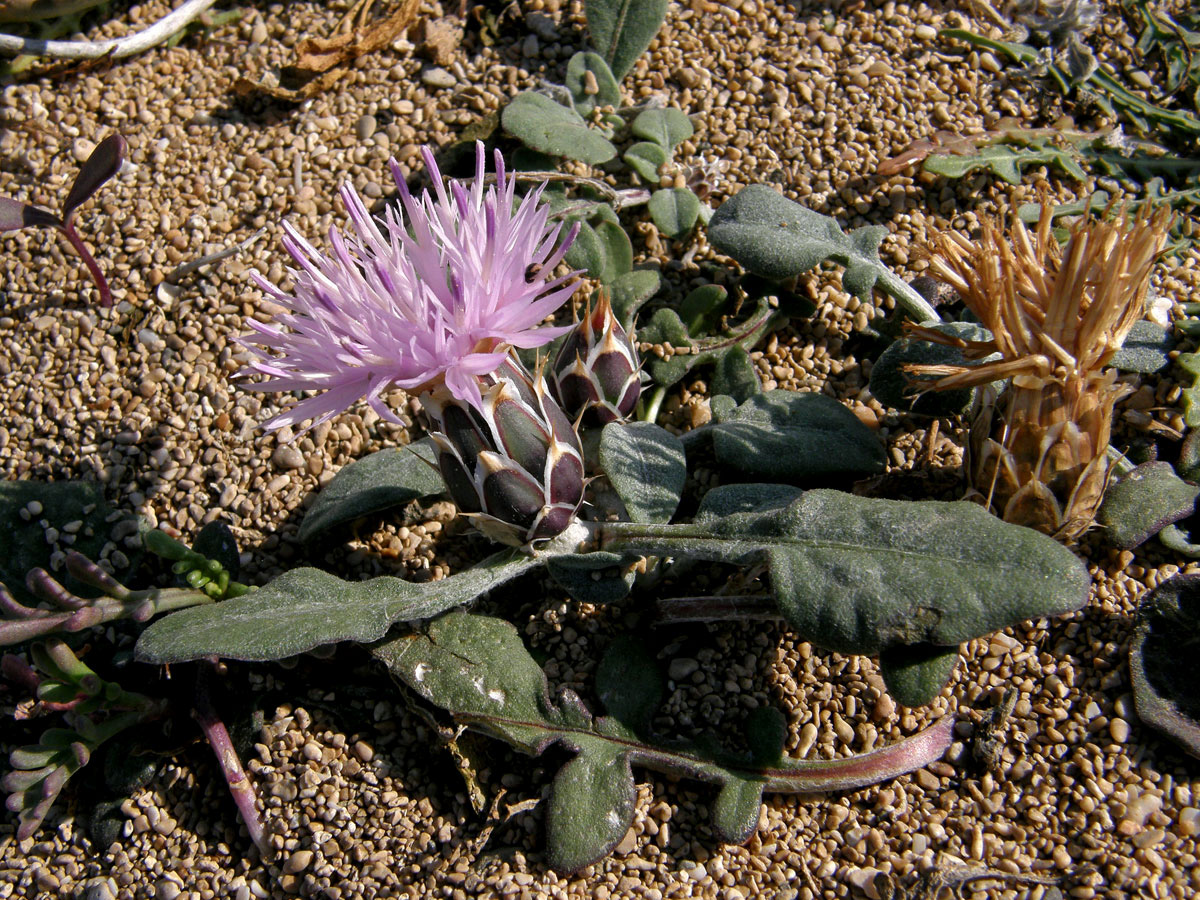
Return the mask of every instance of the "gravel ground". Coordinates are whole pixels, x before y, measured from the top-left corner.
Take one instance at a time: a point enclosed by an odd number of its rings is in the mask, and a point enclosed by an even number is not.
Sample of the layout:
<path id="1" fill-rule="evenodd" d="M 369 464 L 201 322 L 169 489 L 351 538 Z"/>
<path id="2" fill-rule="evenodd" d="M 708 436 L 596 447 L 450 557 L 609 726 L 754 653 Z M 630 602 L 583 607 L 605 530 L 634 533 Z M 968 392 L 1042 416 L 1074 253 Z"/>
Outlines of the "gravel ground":
<path id="1" fill-rule="evenodd" d="M 926 710 L 897 708 L 870 659 L 821 654 L 772 627 L 682 629 L 661 651 L 673 681 L 664 713 L 684 730 L 698 723 L 732 734 L 751 707 L 773 702 L 787 713 L 791 756 L 845 756 L 901 739 L 950 710 L 958 713 L 957 740 L 941 763 L 877 787 L 835 796 L 768 796 L 757 833 L 744 847 L 719 844 L 709 825 L 710 792 L 641 774 L 636 825 L 611 857 L 569 878 L 547 870 L 541 855 L 544 789 L 558 759 L 528 760 L 484 739 L 460 738 L 492 808 L 478 815 L 433 726 L 351 648 L 290 667 L 235 667 L 229 681 L 265 717 L 246 754 L 279 856 L 269 865 L 255 855 L 203 746 L 184 734 L 149 786 L 121 804 L 117 840 L 103 847 L 88 837 L 86 799 L 64 797 L 35 838 L 19 847 L 11 819 L 0 823 L 0 897 L 177 898 L 312 896 L 722 897 L 932 897 L 959 884 L 965 897 L 1192 897 L 1199 889 L 1200 767 L 1134 717 L 1124 661 L 1137 595 L 1182 567 L 1157 546 L 1118 554 L 1093 537 L 1083 545 L 1096 585 L 1087 609 L 1059 620 L 1034 622 L 967 645 L 951 686 Z M 258 583 L 301 561 L 294 534 L 311 496 L 350 460 L 409 438 L 363 406 L 298 439 L 259 427 L 289 399 L 250 392 L 232 382 L 241 353 L 231 339 L 271 310 L 247 277 L 252 268 L 280 282 L 287 261 L 278 241 L 285 216 L 314 241 L 344 219 L 334 192 L 347 179 L 369 199 L 390 196 L 387 156 L 416 172 L 420 144 L 446 145 L 462 127 L 544 77 L 557 82 L 583 34 L 580 3 L 528 0 L 506 14 L 493 47 L 471 27 L 463 44 L 436 52 L 403 39 L 353 65 L 335 88 L 295 107 L 234 99 L 232 82 L 288 65 L 302 36 L 329 34 L 347 8 L 338 1 L 247 6 L 241 19 L 119 64 L 44 68 L 4 88 L 0 127 L 0 193 L 56 208 L 93 144 L 116 129 L 129 139 L 130 163 L 82 213 L 79 226 L 108 272 L 118 305 L 102 310 L 77 258 L 49 231 L 6 233 L 0 258 L 0 471 L 5 479 L 83 479 L 101 482 L 111 503 L 189 536 L 218 515 L 231 523 L 244 551 L 246 579 Z M 922 273 L 929 236 L 1033 197 L 1037 181 L 1063 199 L 1083 188 L 1034 169 L 1017 190 L 980 176 L 952 183 L 914 173 L 878 179 L 876 166 L 939 127 L 970 133 L 1009 115 L 1046 123 L 1060 114 L 1055 95 L 1028 88 L 992 57 L 937 40 L 939 26 L 991 27 L 951 4 L 733 2 L 672 3 L 666 26 L 624 85 L 636 100 L 662 95 L 694 117 L 698 134 L 681 149 L 684 162 L 722 170 L 713 201 L 760 180 L 849 226 L 886 224 L 883 259 L 908 278 Z M 891 460 L 884 488 L 896 495 L 954 497 L 961 433 L 955 422 L 936 429 L 883 408 L 865 389 L 871 366 L 853 336 L 883 310 L 842 293 L 838 273 L 825 270 L 803 280 L 819 312 L 779 333 L 755 356 L 766 388 L 823 391 L 844 401 L 887 440 Z M 588 693 L 596 647 L 633 612 L 578 605 L 545 584 L 490 598 L 546 657 L 552 682 Z M 325 560 L 348 572 L 439 578 L 482 555 L 485 544 L 438 506 L 426 521 L 367 534 Z M 1119 441 L 1183 430 L 1177 383 L 1153 378 L 1118 409 Z M 634 233 L 635 252 L 662 262 L 673 291 L 683 293 L 712 254 L 701 236 L 689 263 L 645 222 Z M 972 761 L 973 734 L 1009 688 L 1018 692 L 991 770 Z M 664 407 L 666 424 L 683 429 L 707 420 L 706 385 L 694 380 L 673 392 Z M 166 12 L 167 3 L 118 4 L 89 37 L 114 36 Z M 1157 276 L 1163 296 L 1186 300 L 1200 282 L 1194 250 Z M 176 266 L 251 238 L 266 233 L 242 253 L 170 283 Z M 1096 41 L 1118 67 L 1126 54 L 1119 15 L 1107 15 Z M 421 18 L 454 17 L 457 4 L 421 3 Z"/>

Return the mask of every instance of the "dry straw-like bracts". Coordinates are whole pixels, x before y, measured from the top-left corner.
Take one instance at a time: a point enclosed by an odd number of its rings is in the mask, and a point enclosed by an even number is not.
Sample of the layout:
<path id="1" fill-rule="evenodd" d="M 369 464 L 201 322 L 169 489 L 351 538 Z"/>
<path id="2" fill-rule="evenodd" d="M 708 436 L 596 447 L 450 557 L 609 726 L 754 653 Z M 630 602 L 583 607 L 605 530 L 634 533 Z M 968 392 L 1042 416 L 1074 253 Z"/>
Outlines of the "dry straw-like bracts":
<path id="1" fill-rule="evenodd" d="M 1107 454 L 1114 405 L 1128 390 L 1106 366 L 1145 310 L 1150 273 L 1164 246 L 1171 212 L 1142 209 L 1132 218 L 1120 214 L 1081 220 L 1072 227 L 1065 247 L 1054 237 L 1050 205 L 1044 204 L 1034 230 L 1015 220 L 1009 240 L 997 223 L 985 221 L 978 241 L 953 233 L 942 235 L 935 244 L 932 273 L 955 288 L 993 337 L 987 342 L 966 342 L 918 325 L 910 329 L 915 337 L 961 347 L 968 361 L 999 353 L 998 360 L 963 366 L 911 366 L 913 375 L 937 376 L 931 388 L 941 390 L 1010 382 L 998 400 L 990 390 L 982 390 L 971 430 L 969 471 L 974 487 L 1006 521 L 1027 525 L 1071 542 L 1091 526 L 1108 474 Z"/>

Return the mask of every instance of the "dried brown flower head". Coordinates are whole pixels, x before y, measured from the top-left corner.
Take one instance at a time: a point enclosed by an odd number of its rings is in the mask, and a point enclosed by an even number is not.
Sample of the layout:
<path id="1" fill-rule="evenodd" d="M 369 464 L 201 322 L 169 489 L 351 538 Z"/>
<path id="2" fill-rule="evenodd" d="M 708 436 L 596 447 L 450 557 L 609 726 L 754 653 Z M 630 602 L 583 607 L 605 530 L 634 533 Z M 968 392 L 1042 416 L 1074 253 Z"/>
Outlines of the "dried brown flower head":
<path id="1" fill-rule="evenodd" d="M 1167 208 L 1152 212 L 1145 207 L 1132 219 L 1119 215 L 1077 222 L 1064 248 L 1053 235 L 1051 206 L 1046 202 L 1033 232 L 1018 220 L 1013 223 L 1010 242 L 996 223 L 985 221 L 977 242 L 953 232 L 939 237 L 930 272 L 954 287 L 994 338 L 986 342 L 966 342 L 918 325 L 910 329 L 915 337 L 960 347 L 969 361 L 1000 353 L 999 360 L 964 366 L 911 366 L 912 375 L 938 376 L 931 386 L 935 390 L 982 386 L 1006 379 L 1010 384 L 998 400 L 983 393 L 971 431 L 969 470 L 975 488 L 1005 520 L 1026 525 L 1072 542 L 1091 526 L 1108 477 L 1107 451 L 1114 405 L 1130 389 L 1117 383 L 1115 370 L 1103 370 L 1144 313 L 1151 270 L 1165 244 L 1171 213 Z"/>

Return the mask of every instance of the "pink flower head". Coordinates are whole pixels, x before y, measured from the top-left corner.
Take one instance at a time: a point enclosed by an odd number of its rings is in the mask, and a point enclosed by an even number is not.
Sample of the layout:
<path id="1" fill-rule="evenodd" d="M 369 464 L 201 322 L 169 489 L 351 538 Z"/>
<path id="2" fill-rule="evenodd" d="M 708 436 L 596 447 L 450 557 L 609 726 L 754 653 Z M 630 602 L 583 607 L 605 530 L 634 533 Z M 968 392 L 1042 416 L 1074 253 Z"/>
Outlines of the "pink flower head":
<path id="1" fill-rule="evenodd" d="M 579 282 L 566 283 L 576 273 L 550 278 L 578 231 L 574 228 L 558 243 L 562 226 L 548 223 L 548 208 L 539 203 L 544 184 L 514 203 L 515 179 L 506 175 L 501 153 L 495 152 L 496 185 L 485 187 L 486 152 L 478 142 L 475 179 L 466 186 L 453 181 L 447 191 L 430 149 L 421 150 L 435 188 L 414 199 L 394 158 L 389 161 L 403 204 L 390 206 L 381 220 L 373 219 L 354 189 L 345 184 L 340 192 L 355 231 L 349 235 L 330 228 L 331 256 L 322 255 L 285 221 L 284 245 L 301 268 L 291 271 L 296 286 L 290 295 L 255 274 L 254 282 L 287 311 L 277 315 L 273 324 L 249 322 L 257 333 L 239 340 L 258 356 L 243 372 L 267 375 L 254 389 L 279 391 L 320 390 L 267 423 L 273 429 L 311 419 L 313 425 L 329 419 L 364 398 L 383 419 L 399 422 L 381 398 L 392 387 L 419 393 L 444 383 L 452 395 L 480 409 L 482 402 L 477 377 L 495 372 L 511 347 L 539 348 L 572 327 L 536 327 L 571 296 Z"/>

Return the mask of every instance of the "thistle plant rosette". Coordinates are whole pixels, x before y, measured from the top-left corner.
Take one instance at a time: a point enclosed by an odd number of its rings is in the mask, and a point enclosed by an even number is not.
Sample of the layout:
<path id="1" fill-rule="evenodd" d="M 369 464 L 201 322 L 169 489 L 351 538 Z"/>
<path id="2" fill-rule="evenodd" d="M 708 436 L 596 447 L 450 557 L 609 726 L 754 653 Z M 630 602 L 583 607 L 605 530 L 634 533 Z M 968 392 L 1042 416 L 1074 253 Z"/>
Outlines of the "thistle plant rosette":
<path id="1" fill-rule="evenodd" d="M 1103 496 L 1109 469 L 1107 455 L 1114 405 L 1131 389 L 1116 381 L 1116 370 L 1104 368 L 1123 343 L 1130 329 L 1144 314 L 1151 270 L 1164 247 L 1172 213 L 1164 208 L 1153 212 L 1143 207 L 1133 219 L 1083 220 L 1074 225 L 1063 248 L 1052 231 L 1052 207 L 1045 203 L 1033 234 L 1018 220 L 1013 223 L 1011 244 L 995 223 L 985 221 L 978 242 L 957 234 L 942 235 L 936 245 L 931 272 L 954 287 L 993 337 L 988 341 L 967 342 L 918 325 L 909 328 L 914 337 L 960 347 L 968 361 L 999 353 L 999 360 L 967 366 L 909 366 L 911 374 L 941 376 L 930 386 L 936 390 L 984 386 L 1000 379 L 1010 383 L 999 399 L 982 399 L 971 428 L 969 470 L 974 487 L 1006 521 L 1029 526 L 1066 541 L 1074 541 L 1090 527 Z"/>
<path id="2" fill-rule="evenodd" d="M 250 322 L 257 333 L 240 341 L 259 357 L 242 372 L 267 376 L 251 387 L 271 391 L 320 391 L 270 420 L 271 429 L 311 420 L 309 428 L 329 419 L 363 398 L 384 420 L 399 422 L 382 395 L 397 387 L 418 395 L 444 386 L 451 396 L 481 410 L 484 404 L 479 378 L 489 376 L 503 364 L 511 347 L 538 348 L 572 327 L 537 327 L 576 291 L 575 273 L 551 277 L 576 235 L 574 228 L 561 239 L 562 225 L 552 225 L 538 186 L 517 203 L 514 179 L 506 175 L 502 155 L 495 154 L 495 185 L 486 186 L 484 146 L 477 143 L 475 178 L 466 186 L 453 181 L 447 189 L 430 150 L 421 150 L 434 187 L 414 199 L 395 160 L 389 161 L 402 201 L 374 220 L 353 188 L 346 184 L 340 192 L 355 232 L 347 236 L 330 229 L 331 256 L 319 252 L 286 222 L 284 244 L 298 265 L 291 294 L 256 275 L 255 283 L 285 309 L 272 324 Z"/>

